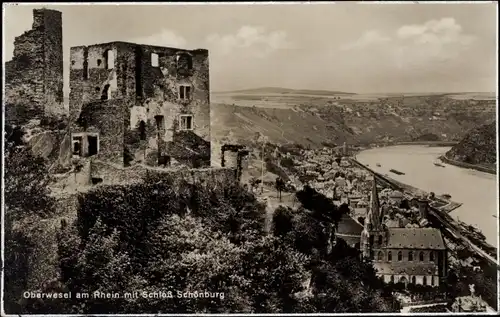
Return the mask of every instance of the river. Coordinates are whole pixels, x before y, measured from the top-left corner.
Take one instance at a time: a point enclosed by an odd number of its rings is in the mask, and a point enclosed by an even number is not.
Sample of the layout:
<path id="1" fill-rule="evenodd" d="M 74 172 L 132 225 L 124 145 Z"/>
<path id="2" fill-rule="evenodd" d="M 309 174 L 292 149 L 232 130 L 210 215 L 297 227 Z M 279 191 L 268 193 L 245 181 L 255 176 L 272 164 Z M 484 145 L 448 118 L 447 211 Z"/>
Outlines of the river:
<path id="1" fill-rule="evenodd" d="M 360 163 L 367 164 L 375 171 L 388 176 L 403 183 L 419 188 L 428 192 L 434 192 L 438 195 L 448 193 L 452 200 L 464 204 L 450 213 L 451 216 L 464 222 L 475 226 L 480 229 L 486 238 L 487 242 L 498 248 L 498 229 L 499 221 L 497 217 L 497 195 L 498 191 L 495 175 L 445 164 L 445 168 L 433 165 L 439 156 L 448 151 L 451 147 L 432 147 L 416 145 L 404 145 L 370 149 L 359 153 L 355 156 Z M 388 171 L 394 169 L 405 173 L 405 175 L 397 175 Z M 380 167 L 375 165 L 380 162 Z"/>

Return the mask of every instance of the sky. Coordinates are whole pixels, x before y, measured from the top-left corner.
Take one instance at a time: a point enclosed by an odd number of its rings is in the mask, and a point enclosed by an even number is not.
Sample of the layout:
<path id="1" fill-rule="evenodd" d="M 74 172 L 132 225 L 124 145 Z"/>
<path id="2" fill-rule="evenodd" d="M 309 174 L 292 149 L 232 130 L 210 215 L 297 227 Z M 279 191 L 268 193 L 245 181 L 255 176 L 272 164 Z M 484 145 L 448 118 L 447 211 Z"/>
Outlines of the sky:
<path id="1" fill-rule="evenodd" d="M 61 11 L 63 20 L 63 40 L 65 64 L 65 91 L 68 87 L 69 67 L 69 47 L 119 41 L 192 49 L 203 48 L 209 49 L 211 91 L 223 91 L 262 87 L 279 87 L 301 89 L 320 89 L 360 93 L 443 92 L 496 92 L 497 50 L 497 5 L 493 3 L 420 3 L 386 4 L 364 3 L 330 3 L 326 4 L 283 4 L 237 5 L 233 4 L 149 5 L 74 5 L 4 5 L 4 61 L 12 59 L 14 38 L 31 29 L 33 9 L 44 7 Z"/>

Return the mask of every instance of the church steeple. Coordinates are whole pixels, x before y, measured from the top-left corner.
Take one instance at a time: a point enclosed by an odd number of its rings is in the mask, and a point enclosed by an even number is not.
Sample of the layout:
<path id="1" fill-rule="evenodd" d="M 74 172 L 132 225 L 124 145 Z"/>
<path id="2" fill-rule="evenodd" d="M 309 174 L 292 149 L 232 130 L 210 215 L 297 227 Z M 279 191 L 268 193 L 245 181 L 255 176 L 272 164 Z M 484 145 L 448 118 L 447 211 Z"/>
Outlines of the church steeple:
<path id="1" fill-rule="evenodd" d="M 378 193 L 377 185 L 375 175 L 373 177 L 371 196 L 370 199 L 371 209 L 370 207 L 371 214 L 372 220 L 371 218 L 371 223 L 374 229 L 374 230 L 378 230 L 380 226 L 380 203 Z"/>
<path id="2" fill-rule="evenodd" d="M 361 231 L 360 244 L 362 257 L 367 258 L 369 258 L 370 254 L 371 247 L 370 244 L 370 236 L 369 227 L 371 226 L 370 221 L 370 216 L 368 215 L 365 219 L 364 224 L 364 228 L 362 232 Z"/>

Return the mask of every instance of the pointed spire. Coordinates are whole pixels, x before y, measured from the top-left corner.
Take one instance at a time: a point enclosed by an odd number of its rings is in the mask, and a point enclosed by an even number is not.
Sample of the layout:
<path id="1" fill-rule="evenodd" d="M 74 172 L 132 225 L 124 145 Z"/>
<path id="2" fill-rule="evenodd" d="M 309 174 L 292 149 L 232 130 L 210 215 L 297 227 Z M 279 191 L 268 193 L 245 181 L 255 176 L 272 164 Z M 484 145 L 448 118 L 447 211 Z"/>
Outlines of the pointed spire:
<path id="1" fill-rule="evenodd" d="M 380 218 L 380 203 L 378 193 L 377 185 L 375 175 L 373 175 L 372 189 L 371 196 L 371 211 L 370 209 L 373 218 L 372 218 L 371 222 L 375 230 L 379 230 Z"/>

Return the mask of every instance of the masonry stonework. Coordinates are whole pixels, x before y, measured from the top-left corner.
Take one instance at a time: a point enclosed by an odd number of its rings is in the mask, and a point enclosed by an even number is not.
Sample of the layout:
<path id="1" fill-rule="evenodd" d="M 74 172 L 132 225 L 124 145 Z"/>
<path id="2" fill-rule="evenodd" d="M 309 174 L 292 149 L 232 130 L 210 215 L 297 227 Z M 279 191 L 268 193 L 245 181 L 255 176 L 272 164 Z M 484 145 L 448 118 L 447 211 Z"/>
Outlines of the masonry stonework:
<path id="1" fill-rule="evenodd" d="M 119 121 L 123 128 L 123 134 L 113 140 L 122 148 L 122 163 L 126 166 L 135 162 L 155 166 L 160 165 L 164 166 L 177 164 L 189 167 L 204 167 L 210 165 L 210 100 L 208 51 L 203 49 L 191 50 L 143 45 L 123 42 L 113 42 L 88 46 L 72 47 L 70 54 L 70 117 L 74 129 L 83 132 L 77 122 L 86 104 L 93 103 L 116 103 L 123 107 L 114 109 L 123 117 L 108 114 L 91 112 L 94 121 Z M 110 152 L 103 143 L 99 151 Z"/>
<path id="2" fill-rule="evenodd" d="M 54 112 L 54 109 L 60 109 L 63 102 L 63 58 L 62 35 L 62 15 L 60 11 L 44 9 L 34 9 L 33 14 L 33 20 L 32 29 L 15 38 L 13 59 L 5 64 L 6 106 L 6 116 L 17 120 L 38 118 L 49 112 Z M 19 109 L 20 105 L 23 109 L 22 114 Z"/>

